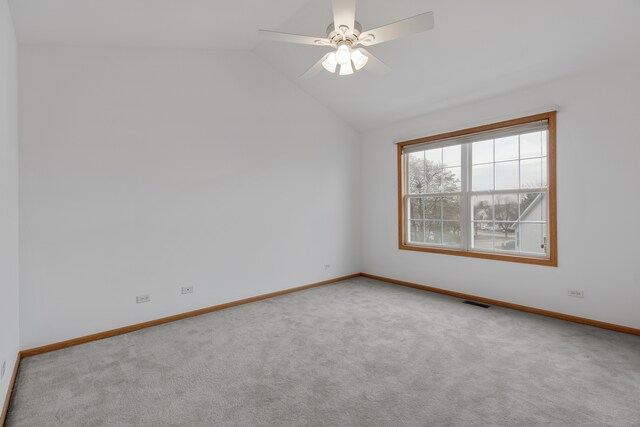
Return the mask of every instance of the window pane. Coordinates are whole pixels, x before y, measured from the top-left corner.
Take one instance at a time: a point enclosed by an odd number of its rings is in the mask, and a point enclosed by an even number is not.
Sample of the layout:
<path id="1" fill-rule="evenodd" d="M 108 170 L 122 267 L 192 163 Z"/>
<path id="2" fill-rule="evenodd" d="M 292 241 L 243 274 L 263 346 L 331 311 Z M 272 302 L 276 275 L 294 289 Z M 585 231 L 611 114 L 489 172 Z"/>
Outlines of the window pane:
<path id="1" fill-rule="evenodd" d="M 489 220 L 493 220 L 493 195 L 477 195 L 472 197 L 473 220 L 480 220 L 484 221 Z"/>
<path id="2" fill-rule="evenodd" d="M 546 248 L 544 247 L 547 230 L 546 224 L 540 224 L 522 223 L 520 226 L 520 251 L 541 254 L 546 254 Z"/>
<path id="3" fill-rule="evenodd" d="M 425 203 L 424 205 L 425 207 L 424 219 L 440 220 L 442 216 L 441 205 L 441 197 L 425 197 Z"/>
<path id="4" fill-rule="evenodd" d="M 461 191 L 461 167 L 454 167 L 452 168 L 445 168 L 443 171 L 444 185 L 443 192 L 457 192 Z"/>
<path id="5" fill-rule="evenodd" d="M 409 219 L 424 219 L 424 200 L 421 198 L 410 198 L 409 201 L 410 208 L 408 213 L 410 214 Z"/>
<path id="6" fill-rule="evenodd" d="M 494 197 L 494 213 L 496 221 L 508 221 L 512 222 L 518 220 L 519 211 L 518 194 L 496 194 Z"/>
<path id="7" fill-rule="evenodd" d="M 520 193 L 520 221 L 546 221 L 547 213 L 547 201 L 545 193 Z"/>
<path id="8" fill-rule="evenodd" d="M 460 224 L 457 222 L 444 222 L 443 227 L 443 243 L 447 245 L 452 245 L 459 246 L 461 242 L 460 228 Z"/>
<path id="9" fill-rule="evenodd" d="M 442 221 L 425 221 L 425 242 L 433 244 L 442 244 Z"/>
<path id="10" fill-rule="evenodd" d="M 436 149 L 432 149 L 425 151 L 425 157 L 427 164 L 431 164 L 433 166 L 442 167 L 442 148 L 438 148 Z"/>
<path id="11" fill-rule="evenodd" d="M 424 243 L 424 221 L 416 220 L 411 220 L 410 223 L 410 242 Z"/>
<path id="12" fill-rule="evenodd" d="M 536 132 L 532 133 L 520 135 L 520 158 L 538 157 L 542 156 L 542 132 Z"/>
<path id="13" fill-rule="evenodd" d="M 474 222 L 472 226 L 473 230 L 473 234 L 472 247 L 479 249 L 493 249 L 493 232 L 494 224 L 491 222 Z"/>
<path id="14" fill-rule="evenodd" d="M 427 163 L 426 169 L 427 193 L 438 193 L 442 192 L 442 169 L 439 165 L 437 166 L 433 163 Z"/>
<path id="15" fill-rule="evenodd" d="M 408 194 L 405 207 L 407 240 L 412 243 L 506 254 L 545 254 L 545 240 L 548 230 L 548 161 L 547 156 L 549 131 L 528 131 L 524 134 L 475 142 L 470 144 L 435 148 L 407 154 L 404 160 L 407 167 L 404 177 Z M 488 139 L 490 134 L 481 136 Z"/>
<path id="16" fill-rule="evenodd" d="M 494 233 L 494 248 L 501 250 L 518 251 L 517 234 L 518 226 L 518 222 L 497 222 Z"/>
<path id="17" fill-rule="evenodd" d="M 450 220 L 459 221 L 460 217 L 460 196 L 448 196 L 442 198 L 443 216 L 443 220 Z"/>
<path id="18" fill-rule="evenodd" d="M 472 143 L 472 164 L 486 163 L 493 162 L 493 140 L 489 140 L 485 141 L 481 141 Z"/>
<path id="19" fill-rule="evenodd" d="M 426 182 L 424 164 L 424 152 L 417 152 L 415 153 L 410 153 L 409 158 L 409 175 L 408 179 L 409 183 L 409 194 L 418 194 L 426 192 Z"/>
<path id="20" fill-rule="evenodd" d="M 518 144 L 518 135 L 508 137 L 495 139 L 495 162 L 501 161 L 518 159 L 519 155 Z"/>
<path id="21" fill-rule="evenodd" d="M 543 187 L 542 172 L 542 161 L 541 157 L 536 159 L 522 160 L 520 164 L 520 188 L 539 188 Z"/>
<path id="22" fill-rule="evenodd" d="M 494 165 L 492 164 L 473 166 L 472 171 L 472 186 L 474 191 L 493 190 L 493 175 Z"/>
<path id="23" fill-rule="evenodd" d="M 518 161 L 509 161 L 511 162 L 497 163 L 495 165 L 495 186 L 496 190 L 511 189 L 515 189 L 519 188 Z"/>
<path id="24" fill-rule="evenodd" d="M 456 146 L 451 146 L 443 148 L 443 163 L 445 167 L 452 167 L 461 165 L 461 145 L 454 145 Z"/>

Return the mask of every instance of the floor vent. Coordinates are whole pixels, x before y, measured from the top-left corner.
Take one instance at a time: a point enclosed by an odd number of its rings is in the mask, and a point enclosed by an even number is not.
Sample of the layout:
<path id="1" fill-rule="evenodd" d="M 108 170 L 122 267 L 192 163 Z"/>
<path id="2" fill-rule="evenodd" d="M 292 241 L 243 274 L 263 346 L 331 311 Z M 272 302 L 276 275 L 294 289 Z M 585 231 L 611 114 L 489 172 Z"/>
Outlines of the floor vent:
<path id="1" fill-rule="evenodd" d="M 466 304 L 467 304 L 484 308 L 490 308 L 490 305 L 478 302 L 466 300 L 462 302 Z"/>

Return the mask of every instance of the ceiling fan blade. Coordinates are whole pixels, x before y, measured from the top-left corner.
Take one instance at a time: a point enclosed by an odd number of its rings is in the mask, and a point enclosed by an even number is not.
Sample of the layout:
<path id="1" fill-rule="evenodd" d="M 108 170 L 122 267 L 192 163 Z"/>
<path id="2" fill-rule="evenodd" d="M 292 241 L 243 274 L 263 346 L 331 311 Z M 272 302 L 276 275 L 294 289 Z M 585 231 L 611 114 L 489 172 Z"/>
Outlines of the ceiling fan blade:
<path id="1" fill-rule="evenodd" d="M 314 45 L 319 46 L 330 46 L 331 44 L 330 40 L 326 38 L 322 37 L 317 37 L 293 34 L 272 31 L 266 30 L 259 30 L 259 34 L 263 40 L 266 40 L 278 42 L 286 42 L 290 43 Z"/>
<path id="2" fill-rule="evenodd" d="M 434 17 L 433 12 L 427 12 L 413 17 L 402 20 L 370 30 L 361 32 L 358 44 L 369 46 L 382 43 L 402 37 L 430 30 L 434 27 Z"/>
<path id="3" fill-rule="evenodd" d="M 364 54 L 368 59 L 366 66 L 364 68 L 372 73 L 380 75 L 388 73 L 392 69 L 364 48 L 358 48 L 357 50 Z"/>
<path id="4" fill-rule="evenodd" d="M 340 26 L 345 26 L 350 29 L 354 29 L 355 23 L 355 14 L 356 0 L 332 0 L 332 5 L 335 29 L 339 30 Z"/>
<path id="5" fill-rule="evenodd" d="M 330 54 L 331 53 L 327 53 L 317 62 L 311 67 L 303 74 L 300 77 L 300 79 L 307 79 L 315 76 L 319 73 L 324 69 L 322 64 L 325 60 Z"/>

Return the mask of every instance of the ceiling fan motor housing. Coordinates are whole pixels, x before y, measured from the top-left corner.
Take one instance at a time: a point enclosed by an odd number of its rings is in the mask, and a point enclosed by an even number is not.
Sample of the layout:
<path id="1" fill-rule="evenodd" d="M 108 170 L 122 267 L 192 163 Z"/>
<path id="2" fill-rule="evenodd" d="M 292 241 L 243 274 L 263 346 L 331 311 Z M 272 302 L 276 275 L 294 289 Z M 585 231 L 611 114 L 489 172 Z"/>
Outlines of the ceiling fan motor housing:
<path id="1" fill-rule="evenodd" d="M 352 45 L 357 42 L 362 30 L 361 24 L 355 20 L 353 29 L 345 26 L 342 26 L 337 29 L 335 28 L 335 24 L 332 22 L 327 28 L 327 37 L 335 48 L 341 42 L 347 42 Z"/>

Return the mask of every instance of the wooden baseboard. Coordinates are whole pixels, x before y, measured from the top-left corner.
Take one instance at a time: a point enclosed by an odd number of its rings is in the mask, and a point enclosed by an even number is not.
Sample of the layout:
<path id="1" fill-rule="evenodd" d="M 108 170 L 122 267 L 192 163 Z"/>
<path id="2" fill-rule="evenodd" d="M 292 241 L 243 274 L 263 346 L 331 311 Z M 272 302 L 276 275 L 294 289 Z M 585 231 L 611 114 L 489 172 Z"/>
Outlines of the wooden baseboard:
<path id="1" fill-rule="evenodd" d="M 350 275 L 336 278 L 324 281 L 302 286 L 252 297 L 192 311 L 132 325 L 68 340 L 21 351 L 20 356 L 24 358 L 65 348 L 102 339 L 124 334 L 142 329 L 151 327 L 220 310 L 275 297 L 282 295 L 354 278 L 360 276 L 360 273 Z"/>
<path id="2" fill-rule="evenodd" d="M 361 273 L 361 276 L 372 279 L 423 290 L 455 297 L 463 299 L 472 300 L 489 304 L 527 312 L 568 321 L 629 334 L 640 335 L 640 329 L 619 325 L 604 322 L 575 316 L 546 310 L 521 305 L 468 294 L 412 283 L 364 273 Z"/>
<path id="3" fill-rule="evenodd" d="M 21 355 L 18 353 L 16 360 L 13 371 L 12 375 L 6 395 L 4 404 L 2 410 L 0 414 L 0 427 L 4 426 L 8 412 L 10 400 L 12 395 L 21 359 Z"/>
<path id="4" fill-rule="evenodd" d="M 93 341 L 107 338 L 150 327 L 220 310 L 311 288 L 350 279 L 361 276 L 377 280 L 465 299 L 469 299 L 490 304 L 574 322 L 635 335 L 640 335 L 640 329 L 574 316 L 492 299 L 443 289 L 364 273 L 359 273 L 350 275 L 302 286 L 222 304 L 141 323 L 51 344 L 21 351 L 19 357 L 28 357 L 73 346 Z"/>
<path id="5" fill-rule="evenodd" d="M 28 357 L 69 347 L 89 342 L 107 338 L 191 317 L 270 298 L 307 289 L 350 279 L 360 276 L 399 285 L 451 296 L 463 299 L 467 299 L 564 320 L 596 327 L 640 336 L 640 329 L 569 315 L 521 305 L 443 289 L 388 278 L 364 273 L 358 273 L 350 275 L 284 290 L 235 301 L 150 321 L 111 330 L 64 341 L 22 351 L 18 355 L 0 419 L 0 426 L 4 425 L 21 358 Z"/>

